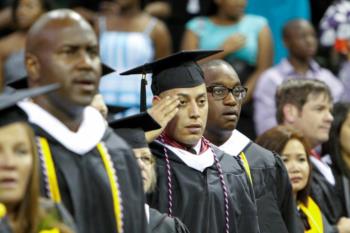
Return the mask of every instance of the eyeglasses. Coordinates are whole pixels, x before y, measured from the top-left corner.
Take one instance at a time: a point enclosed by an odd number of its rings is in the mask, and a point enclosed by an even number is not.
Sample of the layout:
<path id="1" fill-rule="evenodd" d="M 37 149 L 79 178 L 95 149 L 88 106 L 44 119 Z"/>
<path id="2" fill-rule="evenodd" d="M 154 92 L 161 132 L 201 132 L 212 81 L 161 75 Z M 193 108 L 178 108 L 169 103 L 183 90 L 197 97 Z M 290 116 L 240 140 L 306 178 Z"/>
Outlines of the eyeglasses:
<path id="1" fill-rule="evenodd" d="M 154 162 L 154 158 L 153 160 L 152 155 L 146 156 L 148 155 L 143 155 L 139 157 L 136 157 L 136 159 L 141 161 L 144 163 L 142 164 L 148 165 L 152 165 Z"/>
<path id="2" fill-rule="evenodd" d="M 211 86 L 206 88 L 209 93 L 211 93 L 215 100 L 221 100 L 227 97 L 227 96 L 230 92 L 236 99 L 236 100 L 241 101 L 246 97 L 247 91 L 248 90 L 246 87 L 242 86 L 237 86 L 231 89 L 224 86 Z"/>

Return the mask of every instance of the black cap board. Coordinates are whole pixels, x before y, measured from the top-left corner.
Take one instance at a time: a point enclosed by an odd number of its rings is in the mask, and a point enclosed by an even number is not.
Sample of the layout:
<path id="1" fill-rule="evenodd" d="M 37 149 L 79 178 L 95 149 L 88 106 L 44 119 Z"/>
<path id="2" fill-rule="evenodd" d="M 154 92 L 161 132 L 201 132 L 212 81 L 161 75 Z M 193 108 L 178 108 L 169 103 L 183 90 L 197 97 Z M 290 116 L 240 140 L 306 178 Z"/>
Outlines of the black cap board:
<path id="1" fill-rule="evenodd" d="M 114 129 L 127 128 L 139 128 L 146 132 L 146 131 L 150 131 L 158 129 L 162 128 L 161 127 L 147 112 L 144 112 L 116 120 L 113 120 L 109 122 L 109 126 Z"/>
<path id="2" fill-rule="evenodd" d="M 59 88 L 60 84 L 52 84 L 45 86 L 36 88 L 26 89 L 19 90 L 12 93 L 5 93 L 0 96 L 0 126 L 3 126 L 12 123 L 20 121 L 27 121 L 27 115 L 18 107 L 17 107 L 16 103 L 26 98 L 34 97 L 43 94 L 53 91 Z"/>
<path id="3" fill-rule="evenodd" d="M 141 87 L 141 97 L 140 101 L 141 111 L 146 111 L 146 93 L 145 88 L 147 83 L 145 77 L 146 73 L 152 73 L 152 81 L 151 88 L 154 95 L 158 95 L 164 91 L 176 88 L 188 88 L 197 86 L 204 83 L 202 70 L 196 62 L 201 59 L 205 58 L 217 53 L 222 52 L 222 50 L 195 50 L 191 51 L 181 51 L 164 58 L 136 67 L 119 74 L 121 75 L 142 74 Z"/>
<path id="4" fill-rule="evenodd" d="M 131 148 L 135 149 L 148 147 L 148 145 L 147 140 L 146 140 L 144 131 L 140 128 L 119 128 L 121 129 L 116 129 L 115 132 L 128 143 L 131 147 Z"/>
<path id="5" fill-rule="evenodd" d="M 25 76 L 26 77 L 21 77 L 12 79 L 5 82 L 5 85 L 16 89 L 21 89 L 28 88 L 27 77 Z M 114 72 L 116 72 L 116 70 L 107 65 L 103 63 L 102 64 L 102 76 L 104 76 Z"/>

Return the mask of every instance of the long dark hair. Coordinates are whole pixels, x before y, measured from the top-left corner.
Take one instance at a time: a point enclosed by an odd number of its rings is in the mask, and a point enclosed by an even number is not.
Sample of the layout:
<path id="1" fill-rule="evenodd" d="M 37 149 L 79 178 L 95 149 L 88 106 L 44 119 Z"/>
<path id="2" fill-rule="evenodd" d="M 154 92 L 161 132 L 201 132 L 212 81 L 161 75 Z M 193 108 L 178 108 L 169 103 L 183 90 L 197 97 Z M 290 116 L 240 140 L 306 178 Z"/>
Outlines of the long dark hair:
<path id="1" fill-rule="evenodd" d="M 337 173 L 345 175 L 350 178 L 350 169 L 346 165 L 341 154 L 340 133 L 342 127 L 347 117 L 350 112 L 350 102 L 339 102 L 334 105 L 333 112 L 334 120 L 333 120 L 330 132 L 329 139 L 326 143 L 323 144 L 322 149 L 322 154 L 328 154 L 331 156 L 334 168 Z"/>
<path id="2" fill-rule="evenodd" d="M 305 149 L 306 154 L 309 155 L 311 150 L 310 146 L 300 131 L 297 130 L 288 126 L 280 125 L 267 131 L 260 136 L 256 139 L 256 143 L 267 149 L 275 152 L 280 155 L 283 151 L 285 147 L 290 140 L 295 139 L 301 142 Z M 306 186 L 301 190 L 297 194 L 297 200 L 307 205 L 307 200 L 309 195 L 309 191 L 311 171 L 311 164 L 309 156 L 307 156 L 307 161 L 309 165 L 310 169 L 309 175 Z"/>

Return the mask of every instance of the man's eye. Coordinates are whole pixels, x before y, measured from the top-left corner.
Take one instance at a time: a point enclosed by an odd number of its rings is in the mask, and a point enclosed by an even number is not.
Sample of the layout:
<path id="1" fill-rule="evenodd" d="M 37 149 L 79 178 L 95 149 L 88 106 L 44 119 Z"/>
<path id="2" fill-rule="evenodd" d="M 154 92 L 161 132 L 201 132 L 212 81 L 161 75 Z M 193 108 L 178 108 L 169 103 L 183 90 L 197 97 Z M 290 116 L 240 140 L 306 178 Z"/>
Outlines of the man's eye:
<path id="1" fill-rule="evenodd" d="M 221 95 L 225 93 L 225 89 L 221 88 L 216 89 L 212 90 L 214 91 L 214 94 L 219 95 Z"/>

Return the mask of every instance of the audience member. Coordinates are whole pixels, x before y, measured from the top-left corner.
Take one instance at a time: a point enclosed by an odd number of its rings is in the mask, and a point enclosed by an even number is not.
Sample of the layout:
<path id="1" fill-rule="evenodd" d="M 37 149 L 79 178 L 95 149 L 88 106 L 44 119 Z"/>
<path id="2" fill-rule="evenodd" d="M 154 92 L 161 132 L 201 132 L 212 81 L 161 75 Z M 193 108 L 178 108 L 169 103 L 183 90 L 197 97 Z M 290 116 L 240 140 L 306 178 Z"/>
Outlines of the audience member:
<path id="1" fill-rule="evenodd" d="M 310 80 L 290 79 L 282 84 L 278 89 L 276 95 L 277 110 L 276 117 L 279 124 L 289 125 L 301 131 L 303 135 L 310 145 L 312 149 L 310 159 L 313 166 L 313 171 L 311 181 L 311 195 L 318 205 L 324 215 L 331 224 L 339 226 L 345 224 L 345 229 L 350 229 L 350 219 L 342 219 L 346 216 L 344 208 L 345 206 L 336 191 L 337 187 L 334 176 L 329 166 L 321 160 L 320 146 L 329 139 L 329 132 L 333 120 L 332 111 L 333 105 L 332 103 L 333 99 L 329 88 L 324 82 L 317 80 Z"/>
<path id="2" fill-rule="evenodd" d="M 242 109 L 241 118 L 237 127 L 244 134 L 253 139 L 255 138 L 255 133 L 253 119 L 253 108 L 251 98 L 258 78 L 263 71 L 272 65 L 273 52 L 270 31 L 266 19 L 260 16 L 243 14 L 246 4 L 246 0 L 234 0 L 228 1 L 224 0 L 220 0 L 216 2 L 214 14 L 209 17 L 201 17 L 195 18 L 188 22 L 186 28 L 187 28 L 183 40 L 183 49 L 223 49 L 223 51 L 209 59 L 219 58 L 228 61 L 235 69 L 242 80 L 242 84 L 248 88 L 246 103 Z"/>
<path id="3" fill-rule="evenodd" d="M 299 19 L 290 21 L 285 25 L 283 32 L 283 38 L 289 53 L 288 57 L 282 60 L 280 63 L 264 72 L 259 79 L 254 94 L 254 120 L 257 133 L 260 134 L 277 124 L 275 116 L 276 111 L 275 100 L 275 95 L 277 87 L 284 81 L 290 79 L 320 80 L 325 82 L 330 88 L 335 101 L 340 99 L 343 93 L 343 85 L 330 71 L 319 66 L 315 60 L 313 59 L 317 49 L 317 40 L 315 32 L 312 26 L 308 21 Z"/>
<path id="4" fill-rule="evenodd" d="M 335 226 L 331 226 L 327 220 L 323 215 L 319 207 L 309 195 L 309 187 L 312 167 L 309 156 L 311 148 L 300 132 L 288 126 L 276 126 L 263 134 L 257 138 L 256 142 L 267 149 L 279 153 L 287 169 L 290 180 L 292 184 L 294 198 L 298 205 L 299 219 L 300 225 L 304 227 L 304 232 L 317 232 L 321 233 L 326 232 L 338 232 Z"/>
<path id="5" fill-rule="evenodd" d="M 4 83 L 26 76 L 26 72 L 24 62 L 24 57 L 25 43 L 27 31 L 30 27 L 36 20 L 41 15 L 46 11 L 52 8 L 51 0 L 13 0 L 11 8 L 12 19 L 15 24 L 17 30 L 11 34 L 5 37 L 0 40 L 0 82 L 2 79 Z"/>
<path id="6" fill-rule="evenodd" d="M 149 15 L 141 10 L 139 0 L 129 0 L 125 1 L 117 1 L 119 8 L 119 13 L 112 15 L 110 14 L 98 19 L 98 28 L 100 40 L 100 54 L 102 62 L 119 71 L 124 71 L 129 68 L 147 63 L 170 54 L 171 50 L 171 39 L 168 31 L 164 24 L 159 20 Z M 139 112 L 140 104 L 140 81 L 139 77 L 133 76 L 126 78 L 122 78 L 116 74 L 106 75 L 101 81 L 100 86 L 100 93 L 102 94 L 107 105 L 119 106 L 130 108 L 124 115 L 129 115 L 132 113 Z M 148 95 L 147 104 L 151 106 L 152 97 L 149 85 L 147 91 Z M 148 83 L 152 81 L 147 77 Z"/>

